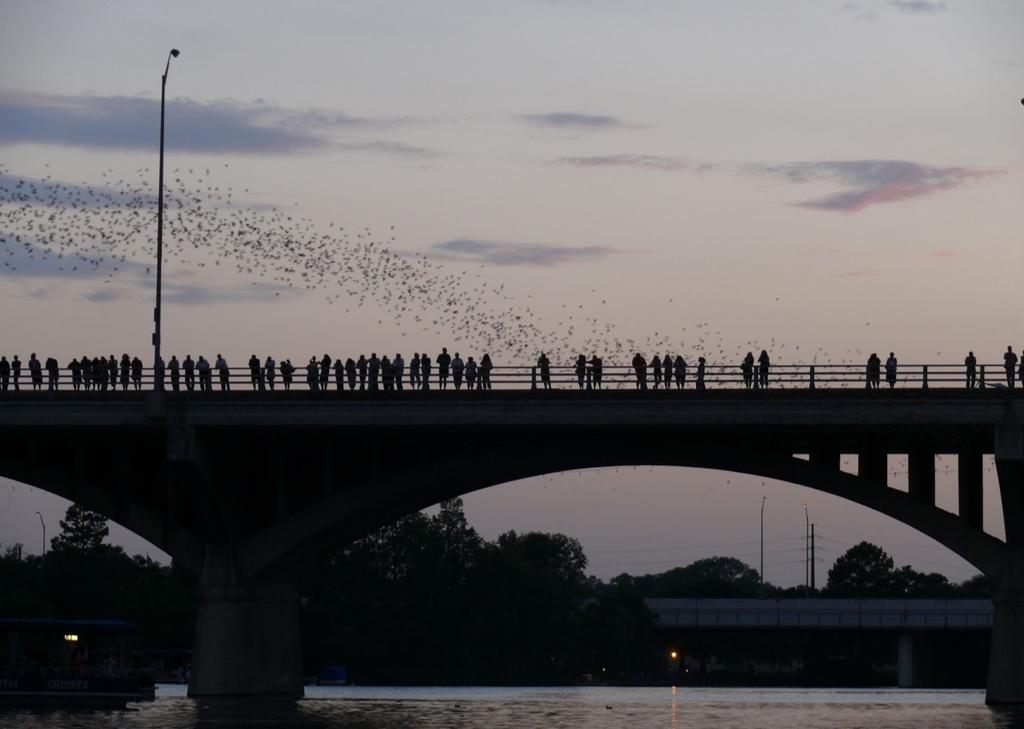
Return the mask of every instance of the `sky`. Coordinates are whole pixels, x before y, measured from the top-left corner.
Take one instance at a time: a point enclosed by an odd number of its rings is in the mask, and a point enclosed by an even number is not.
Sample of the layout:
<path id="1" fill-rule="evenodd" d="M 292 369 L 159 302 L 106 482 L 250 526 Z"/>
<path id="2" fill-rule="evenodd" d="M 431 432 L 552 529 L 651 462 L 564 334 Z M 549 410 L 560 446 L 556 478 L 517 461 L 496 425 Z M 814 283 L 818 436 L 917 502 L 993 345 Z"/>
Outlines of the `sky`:
<path id="1" fill-rule="evenodd" d="M 155 188 L 160 78 L 169 48 L 180 48 L 168 79 L 167 165 L 175 196 L 215 217 L 239 209 L 259 226 L 272 220 L 322 233 L 346 228 L 346 245 L 381 240 L 397 255 L 453 277 L 443 292 L 453 309 L 439 316 L 415 291 L 396 309 L 383 281 L 368 290 L 333 279 L 305 288 L 262 261 L 225 266 L 223 235 L 173 229 L 165 271 L 164 352 L 222 353 L 239 365 L 253 352 L 301 362 L 313 354 L 478 347 L 473 334 L 520 311 L 570 351 L 591 331 L 731 363 L 748 349 L 770 348 L 775 362 L 862 362 L 870 352 L 896 350 L 902 362 L 960 362 L 968 348 L 995 362 L 1006 345 L 1024 346 L 1024 255 L 1019 222 L 1024 162 L 1024 51 L 1019 42 L 1024 6 L 1014 0 L 717 2 L 525 0 L 520 2 L 252 3 L 0 3 L 0 199 L 23 179 L 43 190 L 61 182 L 65 201 L 94 191 L 148 202 Z M 756 563 L 762 496 L 766 496 L 766 578 L 784 585 L 803 582 L 804 502 L 823 537 L 819 578 L 838 552 L 867 537 L 904 562 L 962 580 L 974 571 L 949 551 L 885 517 L 804 488 L 722 473 L 639 468 L 552 475 L 467 495 L 469 518 L 488 538 L 508 529 L 561 530 L 581 539 L 598 576 L 661 570 L 709 554 L 730 553 Z M 120 265 L 65 267 L 40 252 L 46 241 L 10 241 L 20 223 L 8 204 L 0 214 L 0 352 L 52 354 L 62 361 L 85 352 L 147 353 L 151 328 L 154 221 L 149 217 L 120 248 Z M 25 485 L 0 481 L 0 543 L 40 544 L 39 510 L 51 536 L 67 503 Z M 955 511 L 955 458 L 940 465 L 940 505 Z M 106 209 L 74 218 L 74 248 L 88 217 L 101 228 L 111 220 Z M 997 498 L 986 498 L 986 529 L 1001 534 Z M 134 551 L 158 551 L 117 529 L 112 537 Z M 497 364 L 527 363 L 506 349 Z M 520 331 L 523 351 L 542 346 Z"/>

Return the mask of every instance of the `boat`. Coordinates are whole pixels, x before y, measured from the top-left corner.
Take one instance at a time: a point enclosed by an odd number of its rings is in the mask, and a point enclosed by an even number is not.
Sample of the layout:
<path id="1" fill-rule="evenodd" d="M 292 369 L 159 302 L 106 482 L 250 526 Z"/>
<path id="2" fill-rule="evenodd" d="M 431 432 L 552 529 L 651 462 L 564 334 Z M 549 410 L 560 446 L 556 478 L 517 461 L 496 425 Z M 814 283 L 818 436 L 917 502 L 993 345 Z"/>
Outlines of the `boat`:
<path id="1" fill-rule="evenodd" d="M 154 685 L 150 672 L 129 667 L 126 662 L 125 639 L 135 628 L 134 624 L 117 620 L 50 619 L 37 618 L 0 618 L 0 706 L 22 708 L 57 708 L 80 707 L 122 708 L 129 702 L 153 697 Z"/>

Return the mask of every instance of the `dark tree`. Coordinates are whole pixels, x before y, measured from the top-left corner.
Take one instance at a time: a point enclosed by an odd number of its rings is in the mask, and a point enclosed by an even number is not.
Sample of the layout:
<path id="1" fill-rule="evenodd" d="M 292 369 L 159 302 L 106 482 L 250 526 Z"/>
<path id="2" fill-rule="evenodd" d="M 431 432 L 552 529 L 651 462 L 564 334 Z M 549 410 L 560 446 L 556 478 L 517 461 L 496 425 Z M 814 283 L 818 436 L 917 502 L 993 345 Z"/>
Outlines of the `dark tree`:
<path id="1" fill-rule="evenodd" d="M 63 551 L 91 552 L 98 550 L 102 545 L 109 532 L 107 521 L 104 517 L 77 504 L 71 504 L 67 509 L 65 519 L 60 521 L 61 533 L 52 539 L 51 544 L 53 551 Z"/>
<path id="2" fill-rule="evenodd" d="M 892 596 L 899 593 L 893 559 L 881 548 L 863 540 L 838 558 L 828 574 L 828 581 L 823 594 L 847 597 L 879 597 Z"/>
<path id="3" fill-rule="evenodd" d="M 713 557 L 699 560 L 685 567 L 679 567 L 657 575 L 646 575 L 633 578 L 636 588 L 646 597 L 758 597 L 761 591 L 760 577 L 757 571 L 740 560 L 730 557 Z"/>

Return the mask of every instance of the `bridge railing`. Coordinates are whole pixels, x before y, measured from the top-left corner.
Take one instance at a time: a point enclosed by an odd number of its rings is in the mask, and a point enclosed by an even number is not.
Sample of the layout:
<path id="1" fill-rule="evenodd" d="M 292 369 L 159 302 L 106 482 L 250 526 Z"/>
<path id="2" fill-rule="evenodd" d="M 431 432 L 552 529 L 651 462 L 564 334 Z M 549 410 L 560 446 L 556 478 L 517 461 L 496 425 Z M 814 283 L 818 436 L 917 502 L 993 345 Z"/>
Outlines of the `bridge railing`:
<path id="1" fill-rule="evenodd" d="M 890 379 L 884 369 L 872 379 L 863 364 L 773 364 L 763 380 L 757 366 L 747 374 L 736 364 L 706 364 L 701 381 L 694 365 L 690 364 L 680 378 L 674 368 L 670 377 L 662 369 L 656 382 L 657 371 L 649 365 L 641 375 L 630 365 L 604 365 L 599 373 L 589 366 L 580 374 L 574 365 L 550 365 L 547 374 L 533 365 L 496 365 L 487 376 L 478 370 L 472 382 L 463 371 L 459 391 L 495 389 L 503 390 L 584 389 L 639 389 L 655 392 L 703 389 L 877 389 L 978 388 L 1007 387 L 1007 377 L 1002 365 L 979 364 L 971 381 L 963 364 L 901 364 Z M 230 367 L 223 374 L 212 366 L 208 374 L 209 391 L 268 390 L 364 391 L 442 389 L 437 365 L 431 368 L 427 389 L 412 382 L 408 365 L 403 370 L 400 384 L 378 371 L 376 377 L 367 369 L 365 376 L 357 370 L 354 377 L 343 369 L 340 373 L 332 366 L 325 375 L 318 365 L 311 382 L 305 366 L 297 367 L 288 379 L 277 366 L 272 379 L 264 368 Z M 140 371 L 105 370 L 103 375 L 86 378 L 82 372 L 77 375 L 68 367 L 58 368 L 54 377 L 44 368 L 35 378 L 24 365 L 19 378 L 8 377 L 7 390 L 38 391 L 150 390 L 158 387 L 158 378 L 153 368 L 144 368 Z M 165 368 L 162 390 L 205 390 L 201 370 L 194 370 L 191 376 L 182 368 L 177 374 Z M 456 377 L 449 371 L 445 389 L 456 391 Z M 0 392 L 5 390 L 0 376 Z"/>

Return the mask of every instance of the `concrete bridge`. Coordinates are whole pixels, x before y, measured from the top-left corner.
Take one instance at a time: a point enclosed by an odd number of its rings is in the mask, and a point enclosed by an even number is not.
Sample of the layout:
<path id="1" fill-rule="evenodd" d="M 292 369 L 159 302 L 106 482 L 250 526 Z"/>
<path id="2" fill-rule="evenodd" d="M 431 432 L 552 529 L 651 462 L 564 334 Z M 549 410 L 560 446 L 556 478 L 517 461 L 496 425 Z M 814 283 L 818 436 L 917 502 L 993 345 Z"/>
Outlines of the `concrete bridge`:
<path id="1" fill-rule="evenodd" d="M 667 632 L 681 632 L 687 636 L 702 631 L 785 631 L 789 634 L 805 632 L 832 633 L 855 631 L 862 633 L 890 633 L 895 640 L 896 674 L 897 685 L 902 688 L 928 688 L 937 672 L 929 657 L 940 635 L 950 633 L 965 635 L 978 634 L 979 639 L 986 640 L 993 623 L 993 606 L 991 600 L 966 598 L 942 599 L 838 599 L 816 598 L 754 599 L 726 598 L 654 598 L 645 600 L 646 607 L 654 614 L 656 629 Z"/>
<path id="2" fill-rule="evenodd" d="M 398 517 L 467 492 L 536 475 L 583 468 L 640 465 L 688 466 L 746 473 L 810 487 L 853 501 L 902 521 L 953 550 L 995 583 L 988 699 L 992 703 L 1024 702 L 1024 403 L 1020 391 L 943 389 L 807 390 L 639 392 L 629 391 L 524 391 L 365 393 L 257 393 L 69 392 L 0 394 L 0 475 L 56 493 L 110 517 L 166 551 L 199 576 L 200 596 L 194 651 L 191 695 L 302 694 L 297 597 L 290 581 L 294 566 L 326 540 L 349 542 Z M 994 453 L 1005 522 L 1005 542 L 982 531 L 983 455 Z M 957 515 L 935 507 L 935 455 L 956 454 L 959 460 L 959 503 Z M 909 493 L 887 485 L 887 455 L 909 454 Z M 857 454 L 858 471 L 854 476 L 839 469 L 843 454 Z"/>

